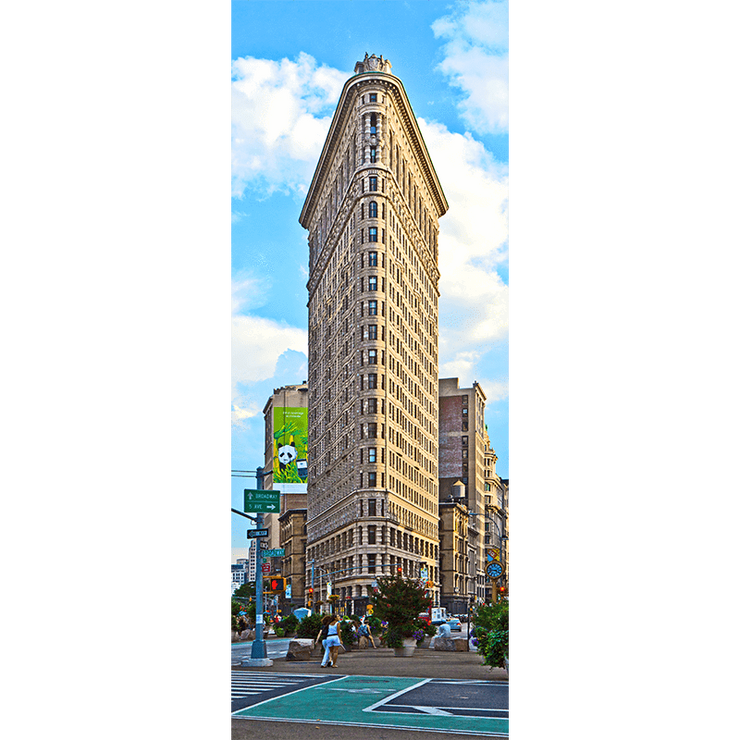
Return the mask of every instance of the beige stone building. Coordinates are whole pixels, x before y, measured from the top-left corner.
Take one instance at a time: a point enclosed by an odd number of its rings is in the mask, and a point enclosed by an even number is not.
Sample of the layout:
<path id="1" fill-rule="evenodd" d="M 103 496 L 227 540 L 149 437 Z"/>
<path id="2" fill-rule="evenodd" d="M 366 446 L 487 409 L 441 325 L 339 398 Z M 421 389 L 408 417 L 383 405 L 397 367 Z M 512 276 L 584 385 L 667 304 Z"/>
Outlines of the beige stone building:
<path id="1" fill-rule="evenodd" d="M 449 500 L 439 502 L 440 522 L 439 526 L 440 536 L 440 604 L 446 607 L 450 614 L 464 613 L 475 598 L 475 580 L 477 569 L 477 549 L 475 545 L 479 536 L 478 528 L 479 524 L 475 518 L 469 516 L 469 511 L 462 496 L 456 496 L 454 487 L 453 494 Z M 458 485 L 462 495 L 464 486 L 460 481 Z"/>
<path id="2" fill-rule="evenodd" d="M 509 481 L 499 477 L 496 471 L 497 456 L 491 445 L 487 430 L 485 436 L 484 459 L 484 486 L 485 508 L 484 545 L 486 552 L 492 552 L 502 565 L 504 570 L 502 576 L 496 580 L 486 579 L 486 601 L 494 601 L 498 590 L 502 587 L 505 591 L 508 587 L 508 569 L 509 565 L 508 548 L 508 493 Z"/>
<path id="3" fill-rule="evenodd" d="M 286 614 L 290 612 L 290 607 L 302 606 L 306 603 L 305 581 L 307 528 L 307 511 L 305 507 L 289 509 L 279 515 L 280 533 L 280 547 L 286 551 L 281 563 L 282 574 L 290 588 L 290 598 L 287 598 L 287 592 L 281 606 Z"/>
<path id="4" fill-rule="evenodd" d="M 438 362 L 438 220 L 449 208 L 405 91 L 388 61 L 373 55 L 360 61 L 344 87 L 299 220 L 309 233 L 309 442 L 307 575 L 325 602 L 328 582 L 344 608 L 362 612 L 374 580 L 382 573 L 397 572 L 416 577 L 426 570 L 432 594 L 438 599 L 438 417 L 437 394 Z"/>
<path id="5" fill-rule="evenodd" d="M 504 489 L 506 492 L 506 578 L 506 592 L 509 598 L 511 598 L 511 478 L 505 478 L 501 481 L 504 485 Z"/>

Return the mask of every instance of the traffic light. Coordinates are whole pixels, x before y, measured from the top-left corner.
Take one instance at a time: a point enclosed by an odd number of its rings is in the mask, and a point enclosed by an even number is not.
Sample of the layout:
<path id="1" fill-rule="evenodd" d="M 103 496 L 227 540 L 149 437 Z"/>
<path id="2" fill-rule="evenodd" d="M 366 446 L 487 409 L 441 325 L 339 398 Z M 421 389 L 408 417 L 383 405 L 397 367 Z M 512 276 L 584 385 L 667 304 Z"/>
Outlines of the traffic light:
<path id="1" fill-rule="evenodd" d="M 285 578 L 276 577 L 276 578 L 263 579 L 263 593 L 269 593 L 284 592 L 285 588 Z"/>
<path id="2" fill-rule="evenodd" d="M 399 575 L 402 574 L 403 570 L 402 571 L 402 566 L 399 565 L 397 568 L 397 572 Z"/>

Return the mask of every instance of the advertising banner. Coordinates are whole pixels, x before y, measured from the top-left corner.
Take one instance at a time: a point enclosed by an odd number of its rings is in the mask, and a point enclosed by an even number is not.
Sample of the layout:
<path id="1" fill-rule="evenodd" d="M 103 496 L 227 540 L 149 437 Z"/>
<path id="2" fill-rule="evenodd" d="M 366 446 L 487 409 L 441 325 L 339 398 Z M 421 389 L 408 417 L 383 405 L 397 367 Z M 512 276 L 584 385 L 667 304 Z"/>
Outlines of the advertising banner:
<path id="1" fill-rule="evenodd" d="M 304 407 L 273 407 L 273 489 L 286 493 L 306 493 L 308 471 L 306 450 L 307 444 L 307 426 L 308 410 Z"/>

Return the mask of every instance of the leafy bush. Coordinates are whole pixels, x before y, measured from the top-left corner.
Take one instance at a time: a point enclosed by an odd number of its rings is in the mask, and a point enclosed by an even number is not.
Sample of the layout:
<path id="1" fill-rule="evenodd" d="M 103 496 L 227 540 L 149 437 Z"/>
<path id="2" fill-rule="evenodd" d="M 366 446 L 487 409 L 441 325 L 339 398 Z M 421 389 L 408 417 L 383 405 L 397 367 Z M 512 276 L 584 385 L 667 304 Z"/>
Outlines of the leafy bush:
<path id="1" fill-rule="evenodd" d="M 276 627 L 274 631 L 277 638 L 278 637 L 282 637 L 286 634 L 284 628 L 280 627 Z"/>
<path id="2" fill-rule="evenodd" d="M 475 638 L 478 642 L 478 653 L 482 656 L 483 664 L 492 667 L 505 667 L 509 648 L 509 601 L 502 601 L 494 605 L 479 608 L 474 617 L 474 632 Z"/>
<path id="3" fill-rule="evenodd" d="M 380 632 L 382 625 L 382 621 L 377 617 L 373 615 L 367 617 L 365 621 L 368 625 L 372 633 Z"/>
<path id="4" fill-rule="evenodd" d="M 280 622 L 280 627 L 284 629 L 285 634 L 291 634 L 295 632 L 299 624 L 299 620 L 295 615 L 291 614 L 285 618 Z"/>
<path id="5" fill-rule="evenodd" d="M 357 633 L 353 629 L 353 622 L 350 620 L 343 620 L 340 627 L 341 637 L 341 642 L 346 646 L 351 645 L 358 641 Z"/>
<path id="6" fill-rule="evenodd" d="M 300 622 L 295 633 L 297 638 L 308 638 L 315 639 L 321 628 L 321 621 L 324 616 L 319 613 L 315 613 L 305 617 Z"/>

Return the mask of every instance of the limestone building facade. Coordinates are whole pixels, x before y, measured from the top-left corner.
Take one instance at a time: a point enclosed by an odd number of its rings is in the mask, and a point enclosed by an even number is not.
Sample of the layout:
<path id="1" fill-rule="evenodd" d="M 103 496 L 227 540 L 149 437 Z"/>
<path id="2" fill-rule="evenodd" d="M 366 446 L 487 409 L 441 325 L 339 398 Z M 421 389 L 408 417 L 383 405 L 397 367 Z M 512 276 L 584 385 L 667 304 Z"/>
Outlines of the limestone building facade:
<path id="1" fill-rule="evenodd" d="M 399 572 L 418 577 L 426 565 L 430 593 L 439 600 L 438 546 L 438 252 L 439 220 L 449 208 L 402 82 L 391 71 L 390 61 L 366 55 L 344 86 L 299 221 L 308 231 L 309 263 L 308 300 L 309 319 L 307 565 L 324 591 L 314 597 L 325 602 L 327 581 L 345 610 L 362 611 L 377 575 Z"/>

